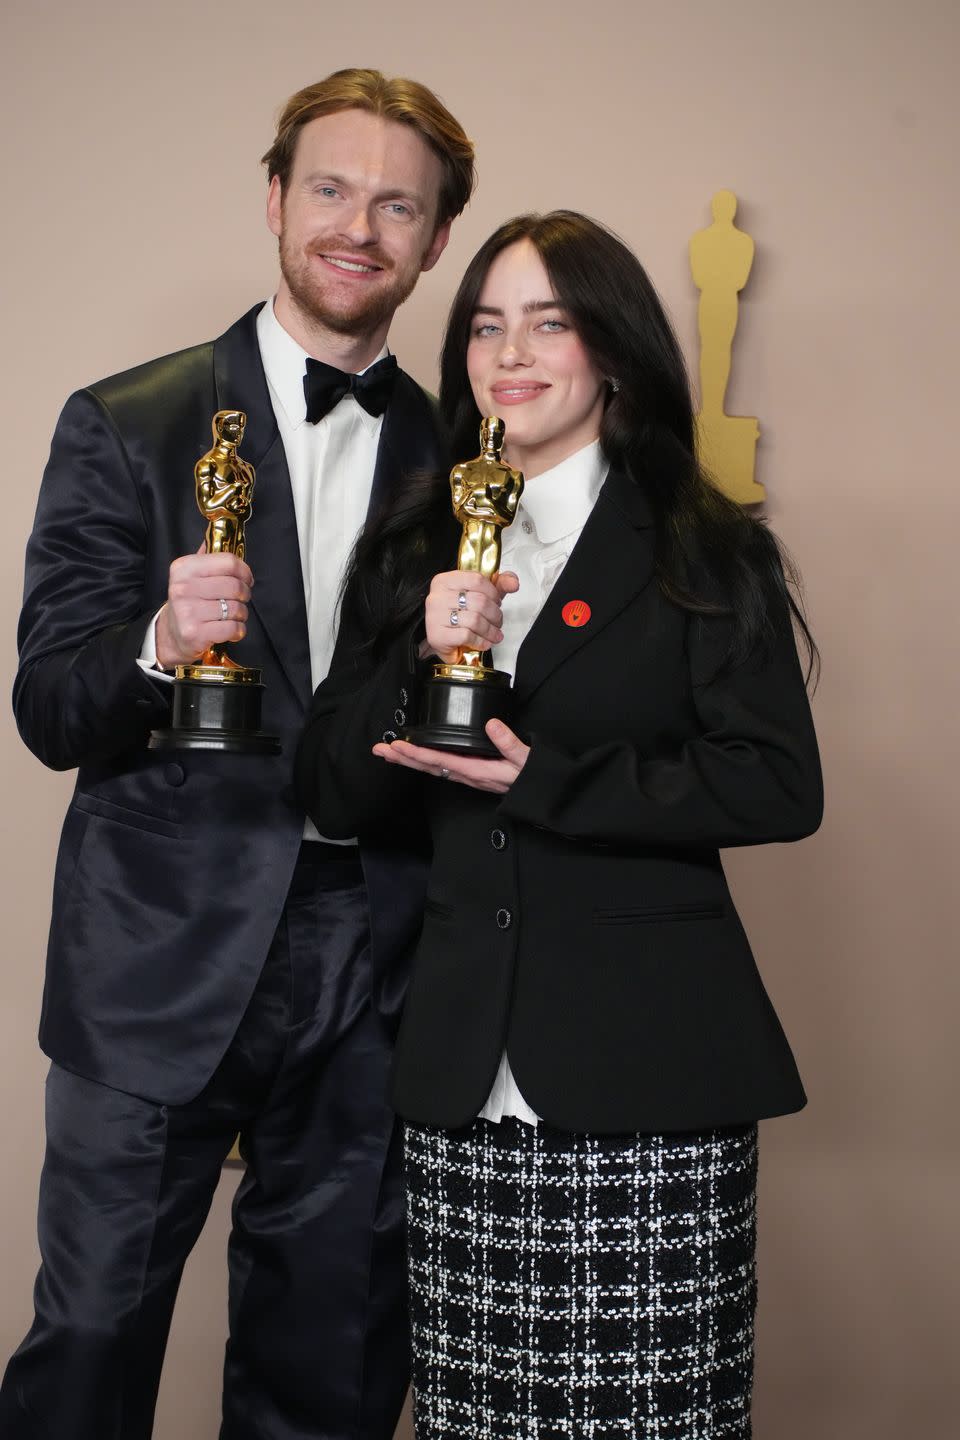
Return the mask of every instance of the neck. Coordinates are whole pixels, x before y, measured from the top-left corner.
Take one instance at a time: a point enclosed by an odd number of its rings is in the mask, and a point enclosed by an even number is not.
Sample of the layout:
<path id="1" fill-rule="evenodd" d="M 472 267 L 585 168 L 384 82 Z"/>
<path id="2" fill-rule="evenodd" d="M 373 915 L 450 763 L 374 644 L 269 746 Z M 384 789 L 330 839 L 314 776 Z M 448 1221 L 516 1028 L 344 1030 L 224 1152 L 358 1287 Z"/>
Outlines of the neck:
<path id="1" fill-rule="evenodd" d="M 520 446 L 505 446 L 503 458 L 512 467 L 522 472 L 526 481 L 530 481 L 539 475 L 552 469 L 597 439 L 596 435 L 579 439 L 572 443 L 568 440 L 528 447 Z"/>
<path id="2" fill-rule="evenodd" d="M 306 312 L 298 304 L 282 281 L 274 301 L 274 314 L 283 327 L 311 357 L 349 373 L 356 373 L 365 369 L 375 360 L 383 348 L 389 329 L 389 320 L 361 333 L 347 335 L 331 330 Z"/>

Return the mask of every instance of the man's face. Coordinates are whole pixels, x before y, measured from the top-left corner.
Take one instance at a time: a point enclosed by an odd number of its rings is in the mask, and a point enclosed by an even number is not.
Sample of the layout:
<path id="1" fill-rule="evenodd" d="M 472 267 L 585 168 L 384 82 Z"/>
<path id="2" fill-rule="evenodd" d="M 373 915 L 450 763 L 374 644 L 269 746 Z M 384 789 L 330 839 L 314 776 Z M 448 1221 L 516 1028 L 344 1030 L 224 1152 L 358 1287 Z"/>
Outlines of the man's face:
<path id="1" fill-rule="evenodd" d="M 412 128 L 359 110 L 349 110 L 310 121 L 299 135 L 289 182 L 283 192 L 276 176 L 270 184 L 267 212 L 269 228 L 280 239 L 281 297 L 290 301 L 310 321 L 341 335 L 360 337 L 389 322 L 395 310 L 409 296 L 421 271 L 432 268 L 447 243 L 451 222 L 436 226 L 442 169 L 440 160 Z"/>

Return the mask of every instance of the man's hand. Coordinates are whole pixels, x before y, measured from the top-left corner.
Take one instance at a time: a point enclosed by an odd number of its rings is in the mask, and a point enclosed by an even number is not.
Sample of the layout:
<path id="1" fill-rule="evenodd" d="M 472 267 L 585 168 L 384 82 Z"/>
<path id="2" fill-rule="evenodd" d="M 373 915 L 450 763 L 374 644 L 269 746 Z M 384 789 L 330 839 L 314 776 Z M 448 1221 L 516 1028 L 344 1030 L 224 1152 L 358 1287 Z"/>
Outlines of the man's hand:
<path id="1" fill-rule="evenodd" d="M 167 601 L 158 615 L 156 629 L 156 651 L 158 664 L 165 670 L 193 661 L 213 645 L 242 639 L 246 632 L 247 606 L 254 581 L 250 567 L 231 553 L 207 554 L 202 548 L 200 553 L 177 558 L 170 566 Z M 221 599 L 227 608 L 224 616 Z"/>

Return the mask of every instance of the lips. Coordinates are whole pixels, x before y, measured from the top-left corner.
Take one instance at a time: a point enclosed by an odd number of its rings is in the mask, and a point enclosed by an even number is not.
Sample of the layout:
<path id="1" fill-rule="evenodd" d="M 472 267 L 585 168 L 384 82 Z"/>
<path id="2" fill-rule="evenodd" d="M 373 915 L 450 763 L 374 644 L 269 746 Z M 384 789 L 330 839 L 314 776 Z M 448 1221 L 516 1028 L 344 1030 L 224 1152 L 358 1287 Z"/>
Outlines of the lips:
<path id="1" fill-rule="evenodd" d="M 501 382 L 491 388 L 491 394 L 500 405 L 515 405 L 525 403 L 536 399 L 551 387 L 547 383 L 525 381 L 521 382 Z"/>
<path id="2" fill-rule="evenodd" d="M 365 260 L 322 252 L 318 252 L 318 258 L 342 274 L 364 277 L 381 273 L 383 268 L 381 265 Z"/>

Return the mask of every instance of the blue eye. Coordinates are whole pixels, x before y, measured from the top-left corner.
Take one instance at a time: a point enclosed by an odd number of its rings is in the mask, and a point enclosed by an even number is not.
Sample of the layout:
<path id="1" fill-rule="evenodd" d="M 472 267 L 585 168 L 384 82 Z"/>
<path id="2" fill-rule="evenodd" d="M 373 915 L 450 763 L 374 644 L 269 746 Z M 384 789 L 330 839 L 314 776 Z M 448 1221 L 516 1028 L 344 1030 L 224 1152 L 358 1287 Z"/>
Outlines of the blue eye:
<path id="1" fill-rule="evenodd" d="M 499 328 L 491 322 L 486 322 L 481 324 L 476 325 L 473 330 L 473 336 L 477 338 L 485 338 L 499 332 Z"/>
<path id="2" fill-rule="evenodd" d="M 541 328 L 550 333 L 559 333 L 564 331 L 568 328 L 565 323 L 557 319 L 551 319 L 542 321 Z"/>

